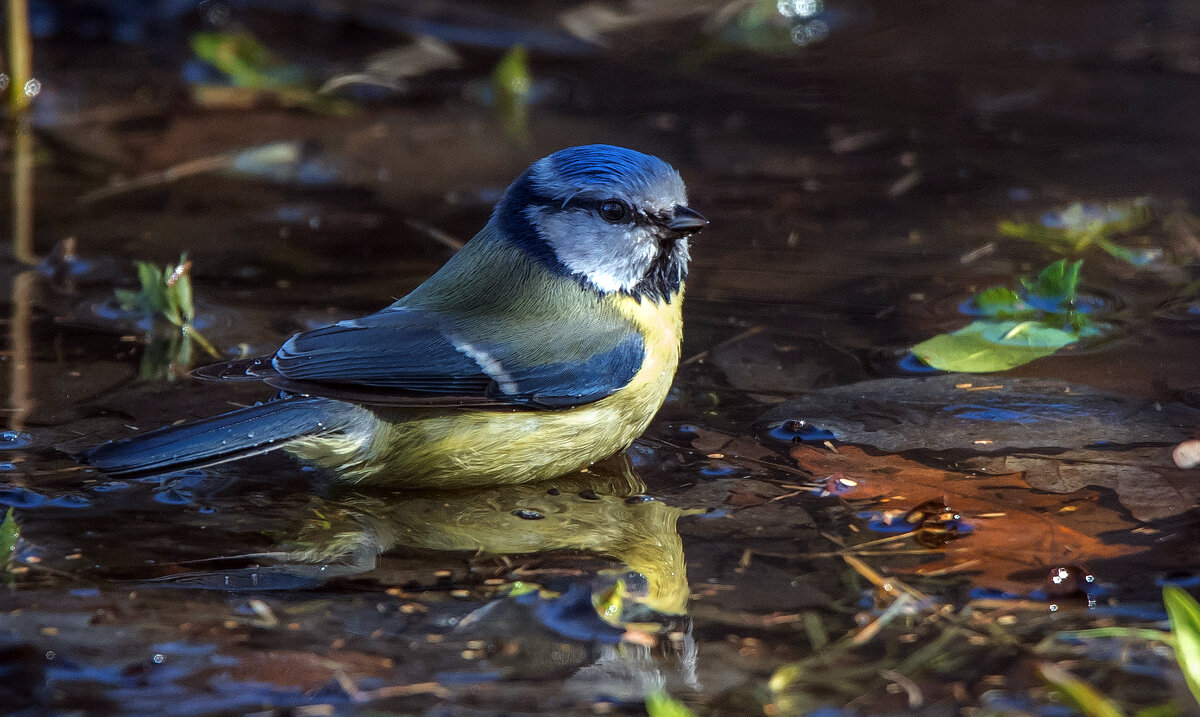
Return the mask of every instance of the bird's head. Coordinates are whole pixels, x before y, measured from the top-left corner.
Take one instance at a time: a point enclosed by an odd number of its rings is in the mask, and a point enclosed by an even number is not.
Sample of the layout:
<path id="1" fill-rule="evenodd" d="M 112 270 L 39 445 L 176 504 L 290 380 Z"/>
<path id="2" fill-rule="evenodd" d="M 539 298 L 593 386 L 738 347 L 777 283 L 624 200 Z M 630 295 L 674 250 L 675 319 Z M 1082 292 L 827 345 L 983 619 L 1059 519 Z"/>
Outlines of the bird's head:
<path id="1" fill-rule="evenodd" d="M 599 293 L 619 292 L 638 298 L 669 299 L 678 291 L 687 275 L 688 237 L 706 225 L 708 221 L 687 206 L 686 189 L 677 171 L 657 157 L 610 145 L 589 145 L 564 149 L 536 162 L 509 187 L 492 217 L 506 235 L 557 274 L 569 276 Z"/>

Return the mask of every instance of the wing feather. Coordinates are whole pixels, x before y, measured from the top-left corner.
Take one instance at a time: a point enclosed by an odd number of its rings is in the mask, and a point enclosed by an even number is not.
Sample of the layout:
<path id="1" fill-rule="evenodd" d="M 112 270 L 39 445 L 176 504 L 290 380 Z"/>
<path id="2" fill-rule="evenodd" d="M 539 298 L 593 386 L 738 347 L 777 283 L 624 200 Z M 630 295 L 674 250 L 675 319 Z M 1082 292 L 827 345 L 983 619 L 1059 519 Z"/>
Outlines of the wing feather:
<path id="1" fill-rule="evenodd" d="M 298 334 L 289 339 L 270 360 L 255 359 L 196 370 L 204 378 L 257 378 L 286 391 L 379 405 L 560 408 L 586 404 L 608 396 L 625 386 L 641 367 L 645 346 L 639 333 L 623 322 L 610 321 L 583 327 L 572 321 L 533 321 L 497 329 L 498 319 L 470 322 L 446 317 L 430 310 L 393 307 L 369 316 Z"/>

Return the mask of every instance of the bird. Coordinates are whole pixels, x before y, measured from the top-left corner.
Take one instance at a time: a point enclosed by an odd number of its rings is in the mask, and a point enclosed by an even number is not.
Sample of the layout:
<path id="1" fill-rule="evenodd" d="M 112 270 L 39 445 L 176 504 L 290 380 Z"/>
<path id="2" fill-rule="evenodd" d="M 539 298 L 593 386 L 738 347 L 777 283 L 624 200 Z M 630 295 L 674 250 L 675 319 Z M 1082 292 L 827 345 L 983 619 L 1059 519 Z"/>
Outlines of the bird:
<path id="1" fill-rule="evenodd" d="M 612 145 L 596 144 L 565 148 L 533 163 L 506 188 L 484 227 L 424 283 L 379 312 L 292 335 L 273 355 L 214 364 L 192 372 L 202 380 L 259 381 L 278 391 L 271 399 L 245 408 L 100 444 L 75 457 L 111 476 L 147 475 L 206 467 L 278 449 L 330 471 L 335 480 L 356 485 L 447 489 L 527 483 L 561 476 L 621 452 L 645 431 L 669 392 L 680 357 L 683 299 L 690 257 L 688 240 L 709 222 L 689 205 L 680 172 L 655 156 Z"/>

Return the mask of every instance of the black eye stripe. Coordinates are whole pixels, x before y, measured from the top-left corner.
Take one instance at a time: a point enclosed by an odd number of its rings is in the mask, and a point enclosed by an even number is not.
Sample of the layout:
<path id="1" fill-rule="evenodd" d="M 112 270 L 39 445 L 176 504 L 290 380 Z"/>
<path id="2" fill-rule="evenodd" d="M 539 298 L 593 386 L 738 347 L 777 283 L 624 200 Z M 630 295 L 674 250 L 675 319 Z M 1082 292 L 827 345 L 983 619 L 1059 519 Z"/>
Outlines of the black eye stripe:
<path id="1" fill-rule="evenodd" d="M 577 197 L 571 198 L 565 202 L 552 200 L 543 205 L 549 208 L 560 209 L 574 209 L 599 214 L 601 206 L 606 203 L 614 200 L 613 198 Z M 632 207 L 622 200 L 615 200 L 625 205 L 629 212 L 628 216 L 620 221 L 624 222 L 632 219 L 633 223 L 642 226 L 648 226 L 665 225 L 671 218 L 664 214 L 649 214 Z"/>

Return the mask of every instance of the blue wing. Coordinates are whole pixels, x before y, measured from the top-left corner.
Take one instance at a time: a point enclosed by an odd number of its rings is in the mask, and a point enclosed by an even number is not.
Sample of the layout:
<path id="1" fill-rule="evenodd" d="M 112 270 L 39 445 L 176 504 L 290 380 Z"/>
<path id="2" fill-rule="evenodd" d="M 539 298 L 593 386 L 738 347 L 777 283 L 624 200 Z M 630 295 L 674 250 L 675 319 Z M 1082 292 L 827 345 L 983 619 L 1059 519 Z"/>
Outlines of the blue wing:
<path id="1" fill-rule="evenodd" d="M 270 384 L 289 391 L 382 405 L 449 404 L 467 406 L 501 405 L 558 408 L 586 404 L 608 396 L 625 386 L 640 369 L 645 354 L 643 338 L 628 323 L 613 321 L 597 321 L 584 325 L 564 319 L 505 322 L 494 317 L 474 323 L 422 309 L 393 307 L 368 316 L 292 336 L 267 364 L 263 361 L 253 373 Z"/>

